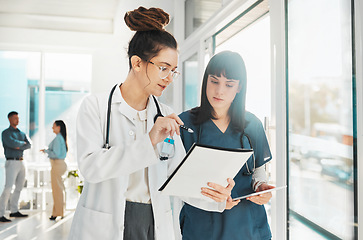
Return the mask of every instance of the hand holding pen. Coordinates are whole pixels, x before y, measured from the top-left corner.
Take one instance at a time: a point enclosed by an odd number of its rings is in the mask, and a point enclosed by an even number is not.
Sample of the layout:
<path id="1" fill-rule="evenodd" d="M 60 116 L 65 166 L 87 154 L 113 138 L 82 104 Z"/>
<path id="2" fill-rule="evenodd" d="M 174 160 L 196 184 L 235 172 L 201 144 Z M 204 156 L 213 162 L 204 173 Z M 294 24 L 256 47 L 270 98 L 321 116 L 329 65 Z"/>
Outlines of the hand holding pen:
<path id="1" fill-rule="evenodd" d="M 189 133 L 194 133 L 194 131 L 190 128 L 184 125 L 179 125 L 179 127 L 185 130 Z"/>
<path id="2" fill-rule="evenodd" d="M 183 121 L 174 113 L 167 116 L 163 117 L 161 117 L 161 116 L 157 118 L 154 125 L 150 131 L 149 134 L 150 139 L 153 146 L 162 141 L 170 135 L 171 137 L 175 134 L 180 135 L 180 125 L 184 125 Z"/>
<path id="3" fill-rule="evenodd" d="M 194 132 L 193 130 L 185 126 L 182 120 L 174 113 L 164 117 L 158 117 L 156 120 L 154 125 L 150 131 L 149 134 L 150 139 L 153 146 L 162 141 L 169 136 L 173 136 L 175 132 L 178 135 L 180 135 L 180 128 L 192 133 Z"/>

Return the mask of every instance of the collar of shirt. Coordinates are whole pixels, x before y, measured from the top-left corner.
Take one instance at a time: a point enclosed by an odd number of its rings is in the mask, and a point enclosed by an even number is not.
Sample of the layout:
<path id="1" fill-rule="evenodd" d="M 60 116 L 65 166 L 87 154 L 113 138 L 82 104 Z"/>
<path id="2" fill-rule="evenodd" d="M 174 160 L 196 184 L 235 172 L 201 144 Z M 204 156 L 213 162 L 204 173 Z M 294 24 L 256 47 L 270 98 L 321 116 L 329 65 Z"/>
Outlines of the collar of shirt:
<path id="1" fill-rule="evenodd" d="M 145 110 L 139 111 L 137 112 L 138 116 L 141 121 L 145 121 L 147 118 L 147 109 L 143 109 Z"/>
<path id="2" fill-rule="evenodd" d="M 61 133 L 57 133 L 59 134 L 56 134 L 56 138 L 60 138 L 64 140 L 63 135 Z"/>
<path id="3" fill-rule="evenodd" d="M 8 129 L 12 130 L 10 131 L 15 131 L 19 132 L 21 131 L 17 128 L 15 128 L 11 126 L 10 125 Z"/>
<path id="4" fill-rule="evenodd" d="M 120 89 L 118 88 L 113 95 L 112 100 L 112 104 L 118 103 L 120 104 L 119 109 L 120 112 L 132 122 L 135 123 L 135 120 L 138 119 L 142 121 L 146 120 L 147 118 L 147 109 L 149 107 L 150 103 L 150 97 L 147 106 L 147 108 L 143 110 L 142 111 L 138 111 L 130 106 L 129 106 L 125 100 L 122 96 Z"/>

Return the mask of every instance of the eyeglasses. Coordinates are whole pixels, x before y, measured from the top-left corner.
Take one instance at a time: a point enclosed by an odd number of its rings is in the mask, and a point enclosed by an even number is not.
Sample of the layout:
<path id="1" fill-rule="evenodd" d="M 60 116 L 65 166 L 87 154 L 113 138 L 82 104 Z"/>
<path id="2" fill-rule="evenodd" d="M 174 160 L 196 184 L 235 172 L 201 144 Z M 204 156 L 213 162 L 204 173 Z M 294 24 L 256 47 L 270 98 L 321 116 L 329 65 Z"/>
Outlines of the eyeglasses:
<path id="1" fill-rule="evenodd" d="M 159 77 L 162 79 L 164 79 L 168 77 L 171 72 L 172 76 L 172 77 L 174 80 L 178 78 L 180 74 L 180 72 L 177 72 L 179 71 L 169 69 L 168 67 L 160 66 L 150 61 L 147 61 L 150 63 L 154 65 L 160 69 L 159 73 Z"/>

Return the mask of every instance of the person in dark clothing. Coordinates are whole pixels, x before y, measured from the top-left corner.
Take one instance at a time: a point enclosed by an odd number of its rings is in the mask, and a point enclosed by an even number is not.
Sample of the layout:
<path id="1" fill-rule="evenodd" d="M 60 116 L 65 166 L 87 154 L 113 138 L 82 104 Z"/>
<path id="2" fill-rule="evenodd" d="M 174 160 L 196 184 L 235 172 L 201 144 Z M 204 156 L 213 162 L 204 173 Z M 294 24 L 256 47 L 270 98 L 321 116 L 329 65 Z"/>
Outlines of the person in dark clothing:
<path id="1" fill-rule="evenodd" d="M 253 149 L 254 153 L 240 169 L 234 179 L 235 185 L 231 193 L 232 199 L 241 196 L 274 188 L 274 186 L 269 185 L 265 172 L 265 166 L 272 158 L 267 138 L 261 122 L 254 114 L 245 110 L 247 79 L 245 64 L 241 56 L 237 52 L 225 51 L 213 56 L 207 66 L 203 79 L 200 106 L 184 112 L 179 116 L 186 125 L 194 130 L 193 134 L 180 133 L 186 152 L 195 142 L 216 147 Z M 264 206 L 272 197 L 272 193 L 263 193 L 242 200 L 231 209 L 227 209 L 220 213 L 203 210 L 185 203 L 180 214 L 180 224 L 183 240 L 246 240 L 270 240 L 272 237 Z M 221 159 L 221 161 L 228 163 L 228 159 Z"/>
<path id="2" fill-rule="evenodd" d="M 23 187 L 25 179 L 25 168 L 23 162 L 23 151 L 30 148 L 31 145 L 25 133 L 21 132 L 17 127 L 19 123 L 19 117 L 17 112 L 13 111 L 8 114 L 10 126 L 2 132 L 2 141 L 4 149 L 4 153 L 6 158 L 5 170 L 6 174 L 5 186 L 0 199 L 0 222 L 11 222 L 11 220 L 5 217 L 6 204 L 8 203 L 9 197 L 10 199 L 10 217 L 27 217 L 28 215 L 23 214 L 18 211 L 18 204 L 20 193 Z M 10 198 L 12 188 L 15 183 L 15 190 Z"/>

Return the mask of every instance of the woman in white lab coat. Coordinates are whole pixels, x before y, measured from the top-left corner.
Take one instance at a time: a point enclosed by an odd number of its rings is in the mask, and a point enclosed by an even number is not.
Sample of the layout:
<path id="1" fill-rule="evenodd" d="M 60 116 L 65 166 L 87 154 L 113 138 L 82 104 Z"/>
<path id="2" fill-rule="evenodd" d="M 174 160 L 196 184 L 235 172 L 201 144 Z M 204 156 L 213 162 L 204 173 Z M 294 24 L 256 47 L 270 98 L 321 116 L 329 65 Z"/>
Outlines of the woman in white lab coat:
<path id="1" fill-rule="evenodd" d="M 170 240 L 175 238 L 170 200 L 168 196 L 161 195 L 158 189 L 183 158 L 185 154 L 183 146 L 179 136 L 180 132 L 179 125 L 184 124 L 175 113 L 168 107 L 158 102 L 153 96 L 160 96 L 165 88 L 179 75 L 177 71 L 178 58 L 177 43 L 173 36 L 163 29 L 169 23 L 169 15 L 160 9 L 154 8 L 146 9 L 141 7 L 125 14 L 125 21 L 129 28 L 136 31 L 129 44 L 128 53 L 130 70 L 126 79 L 111 95 L 111 104 L 109 140 L 110 148 L 104 147 L 106 139 L 108 93 L 92 95 L 85 99 L 80 108 L 77 121 L 77 139 L 78 165 L 81 173 L 85 179 L 84 187 L 74 216 L 69 239 L 105 239 L 135 239 L 140 240 L 147 239 Z M 233 207 L 234 203 L 230 201 L 229 197 L 234 184 L 233 180 L 229 180 L 230 185 L 225 188 L 215 184 L 211 185 L 214 189 L 205 189 L 201 193 L 214 199 L 214 204 L 190 199 L 185 201 L 193 205 L 207 210 L 220 212 L 227 208 Z M 174 151 L 160 157 L 162 141 L 172 135 L 174 142 Z M 166 117 L 157 117 L 154 124 L 154 117 L 161 114 Z"/>

